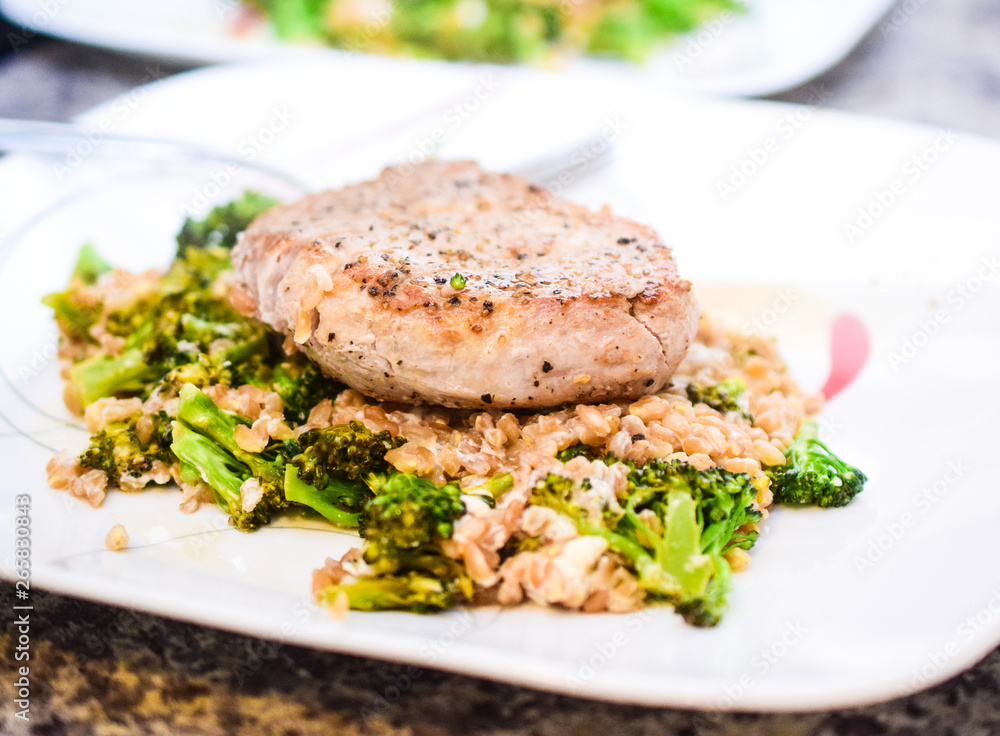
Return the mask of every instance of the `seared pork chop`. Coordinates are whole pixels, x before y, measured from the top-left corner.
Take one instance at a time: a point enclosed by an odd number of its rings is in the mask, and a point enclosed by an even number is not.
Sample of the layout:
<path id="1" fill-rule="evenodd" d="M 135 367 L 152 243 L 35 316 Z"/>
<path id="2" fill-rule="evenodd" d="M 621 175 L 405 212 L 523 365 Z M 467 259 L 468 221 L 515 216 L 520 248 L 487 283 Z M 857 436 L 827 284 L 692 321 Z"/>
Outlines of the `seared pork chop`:
<path id="1" fill-rule="evenodd" d="M 485 172 L 472 162 L 426 162 L 416 166 L 388 168 L 376 180 L 314 195 L 264 213 L 247 229 L 232 254 L 237 277 L 233 304 L 288 335 L 327 372 L 360 392 L 380 400 L 476 408 L 530 408 L 638 397 L 661 389 L 684 356 L 696 332 L 699 313 L 688 282 L 678 276 L 670 251 L 652 229 L 604 211 L 596 212 L 561 199 L 514 176 Z"/>

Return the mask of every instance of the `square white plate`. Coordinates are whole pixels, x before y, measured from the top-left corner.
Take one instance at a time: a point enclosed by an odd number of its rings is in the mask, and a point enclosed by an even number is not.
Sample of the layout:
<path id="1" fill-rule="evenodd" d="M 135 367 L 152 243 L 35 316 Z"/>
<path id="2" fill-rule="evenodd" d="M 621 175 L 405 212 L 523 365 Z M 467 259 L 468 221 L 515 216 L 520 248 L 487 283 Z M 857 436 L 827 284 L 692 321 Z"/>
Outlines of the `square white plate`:
<path id="1" fill-rule="evenodd" d="M 587 61 L 569 65 L 601 70 L 626 76 L 643 76 L 660 89 L 679 89 L 719 95 L 742 96 L 773 94 L 805 82 L 827 70 L 847 55 L 893 5 L 893 0 L 748 0 L 749 11 L 709 21 L 701 28 L 670 43 L 642 67 L 615 62 Z M 289 45 L 280 42 L 262 19 L 235 0 L 176 0 L 172 2 L 121 2 L 114 0 L 0 0 L 0 8 L 10 19 L 34 31 L 83 43 L 198 63 L 241 60 L 318 51 Z M 344 51 L 325 52 L 344 57 Z"/>
<path id="2" fill-rule="evenodd" d="M 831 708 L 890 698 L 940 681 L 973 663 L 1000 642 L 1000 571 L 990 563 L 1000 503 L 994 468 L 1000 323 L 997 256 L 1000 249 L 1000 145 L 969 137 L 784 105 L 678 100 L 617 79 L 508 70 L 502 75 L 471 67 L 359 59 L 342 75 L 337 59 L 319 58 L 221 67 L 190 73 L 131 93 L 84 116 L 95 133 L 92 148 L 50 158 L 13 156 L 0 163 L 0 310 L 5 349 L 0 354 L 0 447 L 4 468 L 0 529 L 13 529 L 13 496 L 31 494 L 34 586 L 300 644 L 427 665 L 590 697 L 655 705 L 756 710 Z M 230 529 L 216 507 L 182 515 L 176 490 L 111 494 L 97 511 L 45 486 L 44 467 L 54 448 L 84 444 L 87 435 L 61 405 L 54 325 L 40 297 L 65 285 L 78 245 L 90 239 L 112 262 L 134 269 L 166 265 L 184 213 L 236 196 L 248 177 L 216 167 L 176 170 L 100 157 L 102 130 L 188 139 L 286 169 L 318 188 L 371 177 L 385 164 L 414 158 L 437 136 L 439 157 L 476 157 L 489 167 L 507 170 L 601 129 L 614 141 L 612 168 L 567 190 L 565 195 L 653 223 L 674 247 L 681 273 L 692 280 L 707 310 L 776 333 L 793 373 L 807 390 L 819 390 L 829 370 L 831 327 L 838 315 L 851 314 L 866 326 L 873 350 L 863 372 L 822 414 L 832 446 L 871 476 L 864 494 L 840 511 L 775 511 L 766 523 L 748 571 L 737 576 L 728 616 L 713 630 L 694 630 L 663 608 L 629 616 L 573 614 L 530 607 L 430 615 L 353 613 L 340 622 L 313 606 L 309 594 L 310 571 L 357 540 L 329 531 L 271 528 L 247 536 Z M 102 539 L 114 523 L 124 523 L 133 541 L 126 552 L 107 552 Z M 8 545 L 3 575 L 13 575 Z"/>

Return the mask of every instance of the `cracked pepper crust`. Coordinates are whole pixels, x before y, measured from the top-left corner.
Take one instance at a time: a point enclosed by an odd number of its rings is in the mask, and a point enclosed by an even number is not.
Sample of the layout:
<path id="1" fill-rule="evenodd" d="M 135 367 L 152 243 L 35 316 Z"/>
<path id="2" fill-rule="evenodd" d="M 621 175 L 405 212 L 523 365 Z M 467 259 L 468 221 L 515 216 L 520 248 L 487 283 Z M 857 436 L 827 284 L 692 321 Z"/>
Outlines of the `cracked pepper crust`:
<path id="1" fill-rule="evenodd" d="M 237 277 L 233 304 L 289 336 L 330 375 L 377 400 L 476 408 L 542 408 L 570 402 L 595 402 L 636 397 L 661 390 L 695 338 L 699 315 L 689 282 L 679 277 L 669 249 L 652 229 L 602 211 L 595 213 L 509 175 L 485 172 L 472 162 L 430 162 L 385 169 L 377 180 L 314 195 L 263 214 L 246 230 L 232 254 Z M 463 289 L 451 285 L 456 272 L 465 280 Z"/>

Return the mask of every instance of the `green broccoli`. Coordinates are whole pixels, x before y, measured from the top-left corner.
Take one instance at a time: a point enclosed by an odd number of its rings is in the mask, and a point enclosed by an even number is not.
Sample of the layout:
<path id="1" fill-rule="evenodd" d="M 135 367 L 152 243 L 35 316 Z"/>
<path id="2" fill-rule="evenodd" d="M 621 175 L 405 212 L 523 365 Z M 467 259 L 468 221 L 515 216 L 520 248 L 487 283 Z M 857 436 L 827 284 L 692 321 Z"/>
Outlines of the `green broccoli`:
<path id="1" fill-rule="evenodd" d="M 371 499 L 372 492 L 366 483 L 366 477 L 388 472 L 390 467 L 384 458 L 387 451 L 403 444 L 405 439 L 393 436 L 387 431 L 374 433 L 360 422 L 353 421 L 348 424 L 310 430 L 304 433 L 295 441 L 286 444 L 290 459 L 289 467 L 295 470 L 286 474 L 286 493 L 289 499 L 312 508 L 335 523 L 347 526 L 356 526 L 364 504 Z"/>
<path id="2" fill-rule="evenodd" d="M 332 399 L 345 388 L 342 384 L 324 375 L 319 367 L 300 353 L 296 353 L 275 366 L 269 388 L 277 393 L 283 401 L 286 419 L 291 423 L 299 425 L 305 423 L 312 408 L 325 398 Z"/>
<path id="3" fill-rule="evenodd" d="M 351 608 L 362 610 L 402 609 L 423 612 L 442 610 L 472 596 L 473 587 L 461 561 L 446 557 L 440 547 L 441 540 L 450 538 L 455 520 L 465 512 L 459 488 L 451 483 L 440 488 L 430 481 L 410 474 L 391 473 L 368 476 L 367 482 L 375 494 L 365 507 L 361 518 L 364 540 L 363 557 L 370 569 L 370 574 L 327 588 L 320 597 L 330 602 L 342 591 L 347 594 Z"/>
<path id="4" fill-rule="evenodd" d="M 276 34 L 283 39 L 298 41 L 320 40 L 322 37 L 323 19 L 330 0 L 248 0 L 248 4 L 267 14 Z"/>
<path id="5" fill-rule="evenodd" d="M 199 248 L 218 247 L 230 249 L 235 245 L 237 235 L 248 227 L 257 216 L 276 205 L 277 201 L 257 192 L 245 192 L 241 198 L 230 203 L 213 208 L 203 221 L 195 221 L 189 218 L 185 221 L 176 239 L 178 244 L 177 257 L 184 258 L 189 248 Z"/>
<path id="6" fill-rule="evenodd" d="M 86 243 L 80 250 L 68 287 L 64 291 L 47 294 L 41 301 L 54 310 L 56 322 L 62 333 L 72 338 L 96 343 L 89 331 L 99 318 L 103 308 L 100 302 L 95 303 L 91 295 L 83 293 L 85 287 L 93 286 L 101 275 L 111 269 L 110 265 L 99 255 L 92 244 Z"/>
<path id="7" fill-rule="evenodd" d="M 739 532 L 741 527 L 760 518 L 752 506 L 757 490 L 750 477 L 716 468 L 700 472 L 687 464 L 656 460 L 631 469 L 622 513 L 607 508 L 599 521 L 577 502 L 574 482 L 556 475 L 550 475 L 533 490 L 532 503 L 551 507 L 570 518 L 580 534 L 600 536 L 607 541 L 610 549 L 621 556 L 635 572 L 640 585 L 651 598 L 669 601 L 688 622 L 698 626 L 714 626 L 723 614 L 730 585 L 730 568 L 723 555 L 734 547 L 747 548 L 753 544 L 757 534 Z M 655 515 L 656 522 L 652 527 L 645 517 L 647 509 Z"/>
<path id="8" fill-rule="evenodd" d="M 453 582 L 455 571 L 449 571 L 449 577 L 441 578 L 411 571 L 402 574 L 383 576 L 362 576 L 345 583 L 327 587 L 318 594 L 318 603 L 332 605 L 341 591 L 347 594 L 350 608 L 363 611 L 403 610 L 419 613 L 437 612 L 456 605 L 456 594 Z M 453 561 L 457 568 L 461 564 Z"/>
<path id="9" fill-rule="evenodd" d="M 859 469 L 843 461 L 829 450 L 818 438 L 818 428 L 815 422 L 807 420 L 802 422 L 795 439 L 786 452 L 786 464 L 770 469 L 771 489 L 776 503 L 788 505 L 811 505 L 821 507 L 843 507 L 862 491 L 867 478 Z"/>
<path id="10" fill-rule="evenodd" d="M 269 523 L 274 513 L 285 507 L 286 503 L 280 486 L 262 486 L 263 496 L 251 509 L 244 511 L 241 489 L 246 481 L 253 477 L 250 467 L 211 439 L 179 422 L 174 422 L 171 450 L 179 460 L 181 480 L 191 483 L 203 480 L 212 490 L 220 506 L 230 515 L 233 525 L 242 531 L 253 531 Z"/>
<path id="11" fill-rule="evenodd" d="M 559 461 L 565 463 L 576 457 L 583 457 L 588 460 L 603 459 L 603 457 L 597 454 L 595 448 L 581 443 L 577 443 L 558 452 L 556 456 Z"/>
<path id="12" fill-rule="evenodd" d="M 245 452 L 233 439 L 237 427 L 251 424 L 247 419 L 222 410 L 198 389 L 219 384 L 229 386 L 251 385 L 280 395 L 286 421 L 294 427 L 305 422 L 312 407 L 342 390 L 343 386 L 328 378 L 302 354 L 284 355 L 281 336 L 256 320 L 240 315 L 230 304 L 222 274 L 231 269 L 230 251 L 239 232 L 274 201 L 250 192 L 234 203 L 217 207 L 202 222 L 186 221 L 177 239 L 177 255 L 169 268 L 126 308 L 106 309 L 99 289 L 89 289 L 109 267 L 89 244 L 83 247 L 67 291 L 46 297 L 65 336 L 90 342 L 69 371 L 68 392 L 84 407 L 103 397 L 180 398 L 175 422 L 162 413 L 156 416 L 152 439 L 140 443 L 135 426 L 139 416 L 107 426 L 80 458 L 85 467 L 104 469 L 111 485 L 119 485 L 123 477 L 143 474 L 155 459 L 172 466 L 179 463 L 182 479 L 206 481 L 240 529 L 250 530 L 268 522 L 272 514 L 295 502 L 311 507 L 336 523 L 356 528 L 364 504 L 373 497 L 363 478 L 372 473 L 387 473 L 384 453 L 404 440 L 370 432 L 361 425 L 316 430 L 289 442 L 272 441 L 259 453 Z M 264 498 L 249 512 L 243 512 L 240 488 L 251 476 L 259 482 Z M 121 338 L 122 346 L 112 354 L 100 348 L 89 331 L 98 322 L 108 335 Z"/>
<path id="13" fill-rule="evenodd" d="M 174 462 L 174 457 L 170 450 L 172 440 L 170 420 L 163 411 L 147 416 L 147 425 L 140 434 L 136 426 L 145 415 L 140 412 L 123 420 L 111 422 L 91 437 L 89 447 L 78 457 L 82 468 L 93 468 L 101 470 L 108 476 L 109 485 L 121 487 L 122 476 L 136 478 L 150 471 L 155 461 L 159 461 L 170 467 Z"/>
<path id="14" fill-rule="evenodd" d="M 181 463 L 181 478 L 199 477 L 215 491 L 221 506 L 228 511 L 237 527 L 247 532 L 269 522 L 273 513 L 287 506 L 284 489 L 286 463 L 282 443 L 275 443 L 258 453 L 249 452 L 240 447 L 234 439 L 236 428 L 250 425 L 245 418 L 223 411 L 206 395 L 190 383 L 180 390 L 177 418 L 173 425 L 173 441 L 171 448 Z M 251 477 L 257 479 L 264 496 L 250 512 L 243 512 L 240 488 Z"/>
<path id="15" fill-rule="evenodd" d="M 97 344 L 88 331 L 100 321 L 108 334 L 123 339 L 123 347 L 113 355 L 102 351 L 82 359 L 70 371 L 70 389 L 85 406 L 104 396 L 149 396 L 163 377 L 182 366 L 211 363 L 211 379 L 223 379 L 227 382 L 267 382 L 270 378 L 270 356 L 275 354 L 269 328 L 236 312 L 229 303 L 225 289 L 216 289 L 218 276 L 231 268 L 229 247 L 235 242 L 235 234 L 273 201 L 251 193 L 239 201 L 214 209 L 203 223 L 187 222 L 178 240 L 178 256 L 156 283 L 154 288 L 126 307 L 106 311 L 103 303 L 95 302 L 96 294 L 83 292 L 108 266 L 89 245 L 83 247 L 68 290 L 47 296 L 43 301 L 54 309 L 63 334 Z"/>
<path id="16" fill-rule="evenodd" d="M 458 486 L 453 484 L 438 487 L 429 480 L 410 474 L 397 473 L 384 476 L 369 475 L 368 482 L 374 493 L 374 498 L 365 506 L 361 531 L 366 540 L 365 560 L 378 571 L 394 572 L 406 563 L 402 561 L 412 550 L 420 550 L 438 538 L 450 538 L 453 522 L 465 511 Z"/>
<path id="17" fill-rule="evenodd" d="M 159 282 L 159 290 L 124 309 L 109 312 L 104 318 L 107 332 L 124 340 L 123 348 L 117 355 L 97 354 L 74 365 L 70 372 L 70 382 L 85 406 L 102 397 L 135 395 L 145 399 L 166 375 L 178 367 L 207 362 L 215 365 L 215 378 L 233 379 L 239 372 L 238 365 L 248 361 L 259 366 L 260 356 L 270 354 L 269 328 L 251 319 L 239 315 L 229 304 L 225 295 L 216 295 L 210 290 L 214 281 L 196 272 L 193 264 L 177 260 Z"/>
<path id="18" fill-rule="evenodd" d="M 238 527 L 248 529 L 267 522 L 274 511 L 296 504 L 311 508 L 333 523 L 347 527 L 357 527 L 365 504 L 372 499 L 371 479 L 391 471 L 384 458 L 385 453 L 406 440 L 392 437 L 388 431 L 374 433 L 359 422 L 309 430 L 296 439 L 273 441 L 259 453 L 242 449 L 233 437 L 239 427 L 251 424 L 244 417 L 221 410 L 210 398 L 193 385 L 187 383 L 180 390 L 173 451 L 186 467 L 196 471 L 220 495 L 221 505 L 229 511 Z M 266 513 L 255 511 L 250 522 L 242 520 L 239 496 L 232 491 L 252 476 L 263 489 Z M 229 474 L 218 475 L 221 471 L 206 464 L 217 464 Z M 178 433 L 178 425 L 187 430 Z"/>
<path id="19" fill-rule="evenodd" d="M 72 390 L 80 399 L 82 405 L 86 406 L 103 397 L 137 395 L 145 399 L 150 392 L 150 384 L 154 383 L 165 371 L 165 367 L 156 364 L 150 365 L 141 349 L 129 348 L 116 357 L 98 355 L 74 365 L 70 370 L 69 381 Z"/>
<path id="20" fill-rule="evenodd" d="M 754 419 L 752 415 L 739 405 L 738 401 L 747 387 L 741 378 L 733 377 L 716 384 L 708 386 L 702 386 L 692 382 L 687 385 L 686 392 L 688 399 L 694 404 L 702 403 L 722 413 L 734 411 L 752 423 Z"/>

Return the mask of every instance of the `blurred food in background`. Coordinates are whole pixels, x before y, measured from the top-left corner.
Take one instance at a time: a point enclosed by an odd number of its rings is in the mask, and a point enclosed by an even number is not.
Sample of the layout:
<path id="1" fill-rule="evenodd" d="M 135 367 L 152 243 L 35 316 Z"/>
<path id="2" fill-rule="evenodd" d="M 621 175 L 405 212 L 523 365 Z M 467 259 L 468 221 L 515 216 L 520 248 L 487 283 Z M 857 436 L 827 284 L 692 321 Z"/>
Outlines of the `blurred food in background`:
<path id="1" fill-rule="evenodd" d="M 268 18 L 278 36 L 288 41 L 320 43 L 353 50 L 397 55 L 502 63 L 545 60 L 558 55 L 585 55 L 637 61 L 643 61 L 657 45 L 677 34 L 687 32 L 720 13 L 742 11 L 744 7 L 739 0 L 246 0 L 249 4 Z"/>

